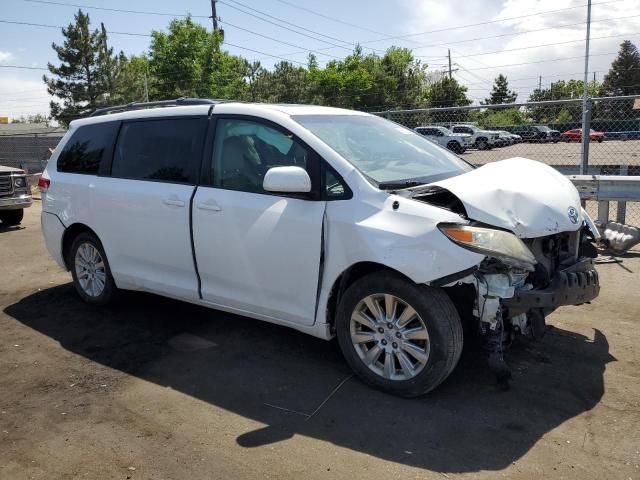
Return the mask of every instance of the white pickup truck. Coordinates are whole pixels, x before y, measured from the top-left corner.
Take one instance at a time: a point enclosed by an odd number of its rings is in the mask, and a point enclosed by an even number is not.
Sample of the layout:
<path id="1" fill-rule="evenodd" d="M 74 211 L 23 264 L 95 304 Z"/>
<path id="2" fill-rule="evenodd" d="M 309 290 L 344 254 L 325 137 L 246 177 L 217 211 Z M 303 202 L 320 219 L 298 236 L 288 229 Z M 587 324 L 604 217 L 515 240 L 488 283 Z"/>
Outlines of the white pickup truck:
<path id="1" fill-rule="evenodd" d="M 480 150 L 487 150 L 494 147 L 498 138 L 498 132 L 483 130 L 474 125 L 464 125 L 451 125 L 450 130 L 456 134 L 466 134 L 470 136 L 473 148 L 476 148 Z"/>
<path id="2" fill-rule="evenodd" d="M 439 126 L 432 126 L 431 125 L 416 127 L 414 130 L 418 133 L 426 137 L 433 142 L 445 147 L 458 154 L 465 153 L 466 149 L 471 147 L 473 142 L 470 135 L 461 133 L 455 134 L 445 127 Z"/>
<path id="3" fill-rule="evenodd" d="M 20 224 L 23 218 L 23 209 L 32 205 L 32 199 L 25 172 L 21 169 L 4 166 L 0 166 L 0 222 L 5 226 L 12 226 Z"/>

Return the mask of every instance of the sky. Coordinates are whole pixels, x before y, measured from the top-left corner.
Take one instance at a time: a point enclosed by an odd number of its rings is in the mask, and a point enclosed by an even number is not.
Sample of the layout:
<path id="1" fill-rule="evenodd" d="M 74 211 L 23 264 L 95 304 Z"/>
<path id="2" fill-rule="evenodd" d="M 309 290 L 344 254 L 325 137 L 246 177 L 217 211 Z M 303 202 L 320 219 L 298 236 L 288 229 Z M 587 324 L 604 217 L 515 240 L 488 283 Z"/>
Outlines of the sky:
<path id="1" fill-rule="evenodd" d="M 468 88 L 468 94 L 476 103 L 488 96 L 495 76 L 504 73 L 521 101 L 525 101 L 542 76 L 543 88 L 560 79 L 583 79 L 587 0 L 469 0 L 463 1 L 423 0 L 217 0 L 217 13 L 225 33 L 225 48 L 250 60 L 259 60 L 267 68 L 284 58 L 305 63 L 309 51 L 315 52 L 320 63 L 348 55 L 359 42 L 366 52 L 382 52 L 391 45 L 407 47 L 435 73 L 447 69 L 447 53 L 450 48 L 455 78 Z M 60 0 L 43 2 L 32 0 L 0 0 L 0 116 L 18 117 L 25 114 L 48 113 L 49 98 L 41 77 L 48 62 L 56 63 L 56 56 L 50 44 L 64 41 L 59 26 L 69 25 L 80 5 L 90 16 L 93 27 L 104 21 L 113 50 L 138 55 L 148 49 L 150 39 L 147 35 L 153 30 L 165 30 L 173 17 L 190 14 L 205 27 L 212 28 L 210 0 Z M 628 39 L 640 47 L 640 0 L 593 0 L 589 78 L 603 79 L 623 40 Z M 15 24 L 6 21 L 47 25 L 41 26 Z M 114 10 L 133 10 L 145 13 L 122 12 Z"/>

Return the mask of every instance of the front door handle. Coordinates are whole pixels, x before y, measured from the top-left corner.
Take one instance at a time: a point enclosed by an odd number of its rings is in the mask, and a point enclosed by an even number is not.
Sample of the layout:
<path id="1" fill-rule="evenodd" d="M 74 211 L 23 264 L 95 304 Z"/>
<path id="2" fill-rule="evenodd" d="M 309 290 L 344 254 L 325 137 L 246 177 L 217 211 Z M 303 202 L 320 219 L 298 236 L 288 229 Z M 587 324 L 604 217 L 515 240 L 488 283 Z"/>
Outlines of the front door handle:
<path id="1" fill-rule="evenodd" d="M 215 202 L 215 200 L 210 199 L 206 201 L 198 204 L 197 203 L 196 207 L 201 210 L 205 210 L 217 212 L 221 211 L 221 207 Z"/>
<path id="2" fill-rule="evenodd" d="M 184 201 L 172 198 L 168 198 L 163 200 L 163 204 L 170 206 L 182 207 L 186 206 Z"/>

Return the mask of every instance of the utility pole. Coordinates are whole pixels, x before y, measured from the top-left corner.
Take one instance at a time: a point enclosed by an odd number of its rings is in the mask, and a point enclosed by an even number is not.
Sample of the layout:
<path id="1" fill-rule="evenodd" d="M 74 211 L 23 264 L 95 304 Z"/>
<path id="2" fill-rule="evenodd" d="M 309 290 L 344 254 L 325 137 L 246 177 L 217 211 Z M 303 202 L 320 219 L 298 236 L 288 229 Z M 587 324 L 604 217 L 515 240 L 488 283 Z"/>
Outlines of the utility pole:
<path id="1" fill-rule="evenodd" d="M 218 20 L 216 10 L 216 4 L 217 0 L 211 0 L 211 6 L 212 16 L 213 28 L 214 32 L 218 32 Z"/>
<path id="2" fill-rule="evenodd" d="M 589 58 L 590 36 L 591 10 L 592 1 L 588 0 L 587 11 L 586 38 L 585 55 L 583 100 L 582 105 L 583 110 L 582 121 L 581 163 L 580 168 L 580 174 L 583 175 L 587 174 L 588 170 L 588 159 L 590 135 L 591 103 L 588 98 L 588 78 Z"/>
<path id="3" fill-rule="evenodd" d="M 538 91 L 541 92 L 542 78 L 542 76 L 540 76 L 539 79 L 539 86 Z"/>
<path id="4" fill-rule="evenodd" d="M 448 50 L 448 67 L 449 79 L 452 79 L 452 69 L 451 56 L 451 52 L 449 48 Z"/>

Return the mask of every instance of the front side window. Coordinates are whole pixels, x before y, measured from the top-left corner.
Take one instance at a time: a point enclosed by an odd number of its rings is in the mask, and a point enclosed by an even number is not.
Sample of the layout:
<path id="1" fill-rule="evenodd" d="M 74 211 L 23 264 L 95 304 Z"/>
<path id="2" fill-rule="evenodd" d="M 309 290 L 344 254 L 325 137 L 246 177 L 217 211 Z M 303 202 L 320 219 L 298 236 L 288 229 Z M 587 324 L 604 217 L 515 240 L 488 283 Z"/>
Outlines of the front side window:
<path id="1" fill-rule="evenodd" d="M 297 115 L 292 118 L 320 139 L 358 169 L 368 178 L 381 188 L 396 188 L 395 184 L 410 186 L 411 184 L 426 183 L 458 175 L 471 170 L 471 166 L 456 156 L 413 131 L 390 121 L 379 117 L 364 115 Z"/>
<path id="2" fill-rule="evenodd" d="M 291 135 L 259 122 L 242 119 L 228 119 L 222 118 L 217 121 L 213 153 L 211 177 L 214 187 L 260 193 L 266 193 L 263 188 L 263 180 L 266 173 L 270 168 L 280 166 L 298 166 L 304 169 L 309 173 L 313 183 L 314 176 L 312 172 L 317 162 L 312 161 L 312 153 Z"/>
<path id="3" fill-rule="evenodd" d="M 107 158 L 112 150 L 119 126 L 119 122 L 105 122 L 95 124 L 80 126 L 65 145 L 57 161 L 57 171 L 69 173 L 90 174 L 96 175 L 99 171 L 101 162 Z"/>
<path id="4" fill-rule="evenodd" d="M 157 119 L 124 123 L 119 134 L 112 166 L 112 176 L 123 178 L 141 180 L 150 180 L 183 183 L 195 183 L 202 150 L 205 123 L 202 119 L 190 118 L 178 119 Z"/>

